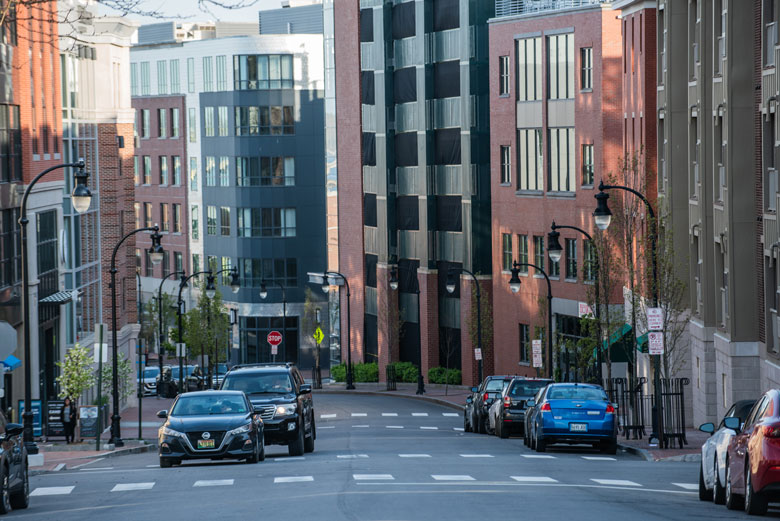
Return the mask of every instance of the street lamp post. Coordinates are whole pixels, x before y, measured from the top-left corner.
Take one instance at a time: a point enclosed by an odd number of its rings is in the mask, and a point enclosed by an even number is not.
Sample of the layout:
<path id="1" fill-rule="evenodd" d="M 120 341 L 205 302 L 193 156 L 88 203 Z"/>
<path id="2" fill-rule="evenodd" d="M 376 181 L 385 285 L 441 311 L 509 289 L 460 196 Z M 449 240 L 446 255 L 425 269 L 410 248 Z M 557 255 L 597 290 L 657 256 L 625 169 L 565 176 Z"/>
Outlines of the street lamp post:
<path id="1" fill-rule="evenodd" d="M 528 266 L 533 268 L 543 275 L 546 281 L 548 290 L 547 299 L 548 304 L 547 317 L 548 323 L 547 327 L 548 359 L 548 377 L 552 380 L 554 375 L 553 368 L 552 317 L 552 294 L 551 283 L 548 275 L 544 269 L 531 263 L 517 263 L 515 260 L 511 271 L 512 275 L 509 282 L 511 291 L 518 294 L 521 284 L 519 277 L 520 267 L 524 266 Z"/>
<path id="2" fill-rule="evenodd" d="M 20 207 L 20 217 L 18 221 L 20 228 L 21 254 L 23 326 L 24 356 L 24 374 L 25 382 L 24 386 L 23 439 L 28 454 L 38 454 L 38 449 L 33 436 L 33 414 L 31 406 L 31 354 L 30 331 L 29 275 L 27 263 L 27 226 L 29 222 L 27 215 L 27 201 L 34 186 L 42 177 L 55 170 L 70 167 L 79 169 L 74 175 L 76 183 L 71 195 L 72 204 L 77 213 L 82 214 L 87 211 L 91 203 L 92 194 L 87 185 L 88 174 L 85 170 L 85 162 L 80 158 L 77 162 L 57 165 L 49 168 L 38 174 L 29 184 L 23 194 Z"/>
<path id="3" fill-rule="evenodd" d="M 183 343 L 183 327 L 182 318 L 183 314 L 182 309 L 184 303 L 182 300 L 182 290 L 187 287 L 188 281 L 194 277 L 204 274 L 208 274 L 207 285 L 205 289 L 206 296 L 210 299 L 214 297 L 216 290 L 211 269 L 194 273 L 188 276 L 182 273 L 180 281 L 177 302 L 178 343 Z M 184 370 L 183 357 L 183 353 L 178 353 L 179 365 L 179 392 L 184 392 L 184 381 L 183 374 Z"/>
<path id="4" fill-rule="evenodd" d="M 285 355 L 287 354 L 286 351 L 287 336 L 286 333 L 286 316 L 287 318 L 286 311 L 287 304 L 286 293 L 286 289 L 281 283 L 274 279 L 271 279 L 269 282 L 279 287 L 282 293 L 283 313 L 283 331 L 282 336 L 284 348 Z M 268 294 L 265 280 L 262 280 L 260 287 L 260 295 L 261 299 L 265 300 Z M 273 360 L 275 363 L 275 355 L 271 355 L 273 356 Z"/>
<path id="5" fill-rule="evenodd" d="M 212 276 L 209 277 L 209 278 L 213 286 L 217 276 L 226 272 L 230 272 L 230 283 L 231 293 L 236 294 L 240 289 L 240 281 L 238 271 L 238 269 L 235 265 L 234 267 L 225 269 L 218 271 Z M 208 366 L 208 389 L 212 388 L 212 373 L 211 369 L 212 363 L 210 359 Z M 218 361 L 218 352 L 217 339 L 215 334 L 214 356 L 217 357 L 217 361 L 214 362 L 215 368 Z M 205 362 L 204 355 L 204 347 L 201 343 L 201 366 L 203 366 Z M 211 324 L 211 306 L 210 306 L 208 315 L 209 331 L 211 331 L 210 322 Z M 208 297 L 212 299 L 215 293 Z"/>
<path id="6" fill-rule="evenodd" d="M 355 389 L 353 382 L 351 355 L 351 324 L 350 301 L 350 287 L 347 279 L 342 273 L 331 271 L 324 272 L 324 279 L 321 288 L 324 293 L 328 293 L 330 288 L 329 278 L 334 277 L 340 278 L 344 281 L 347 291 L 347 338 L 348 342 L 347 351 L 347 359 L 348 357 L 346 376 L 346 390 L 353 390 Z"/>
<path id="7" fill-rule="evenodd" d="M 611 222 L 612 213 L 608 206 L 609 195 L 604 191 L 613 189 L 627 191 L 638 197 L 646 206 L 650 219 L 650 228 L 652 275 L 652 286 L 651 291 L 654 307 L 658 307 L 659 303 L 658 289 L 657 244 L 657 227 L 656 216 L 651 203 L 642 193 L 629 187 L 617 185 L 605 185 L 602 180 L 599 185 L 599 193 L 594 195 L 597 201 L 597 207 L 593 214 L 596 226 L 602 231 L 606 230 Z M 663 408 L 660 377 L 660 361 L 661 355 L 653 355 L 654 389 L 656 408 L 656 438 L 660 447 L 664 446 Z"/>
<path id="8" fill-rule="evenodd" d="M 123 447 L 124 443 L 121 438 L 119 407 L 118 358 L 116 304 L 116 274 L 118 270 L 116 266 L 116 256 L 120 247 L 126 239 L 138 233 L 146 231 L 152 232 L 152 244 L 149 250 L 151 262 L 158 265 L 162 260 L 164 251 L 160 243 L 162 237 L 159 231 L 159 226 L 155 226 L 139 228 L 130 232 L 120 239 L 113 249 L 110 268 L 111 280 L 109 286 L 111 290 L 112 325 L 112 386 L 113 398 L 112 433 L 111 442 L 117 447 Z"/>
<path id="9" fill-rule="evenodd" d="M 477 312 L 477 346 L 482 356 L 482 336 L 481 313 L 481 295 L 479 282 L 475 275 L 470 271 L 464 268 L 456 268 L 452 267 L 448 270 L 446 282 L 446 291 L 451 294 L 455 292 L 455 274 L 461 272 L 465 273 L 471 276 L 475 283 L 476 290 Z M 478 363 L 478 372 L 479 382 L 483 382 L 483 362 L 481 355 Z"/>
<path id="10" fill-rule="evenodd" d="M 603 384 L 602 377 L 602 364 L 601 333 L 600 310 L 600 266 L 598 253 L 595 258 L 595 314 L 597 330 L 597 343 L 596 347 L 597 359 L 597 375 L 599 384 Z M 562 249 L 559 239 L 558 229 L 569 229 L 577 231 L 584 235 L 590 241 L 591 245 L 595 246 L 591 235 L 579 227 L 566 225 L 558 225 L 553 221 L 551 227 L 552 231 L 548 233 L 548 255 L 553 262 L 559 262 L 561 257 Z"/>
<path id="11" fill-rule="evenodd" d="M 144 378 L 145 364 L 141 362 L 142 358 L 142 348 L 141 339 L 139 335 L 138 346 L 138 359 L 137 359 L 139 375 L 137 389 L 138 387 L 138 439 L 142 440 L 142 401 L 145 388 Z M 141 284 L 141 278 L 139 268 L 137 267 L 135 272 L 137 280 L 137 310 L 139 323 L 141 331 L 143 331 L 143 319 L 142 300 L 141 295 L 142 291 Z"/>
<path id="12" fill-rule="evenodd" d="M 157 303 L 158 301 L 158 326 L 159 342 L 158 353 L 159 377 L 158 385 L 156 389 L 157 396 L 160 397 L 160 388 L 163 381 L 162 377 L 163 371 L 163 347 L 164 341 L 163 318 L 162 307 L 163 303 L 162 298 L 162 291 L 165 280 L 174 276 L 183 276 L 186 274 L 182 271 L 174 271 L 165 276 L 161 281 L 158 290 Z"/>
<path id="13" fill-rule="evenodd" d="M 415 293 L 418 299 L 417 308 L 417 320 L 419 335 L 418 362 L 417 391 L 416 392 L 417 395 L 423 395 L 425 391 L 424 381 L 422 369 L 422 333 L 420 321 L 420 293 L 419 280 L 414 276 L 415 284 Z M 401 266 L 394 265 L 391 270 L 389 285 L 392 290 L 397 290 L 399 285 L 398 270 Z M 444 377 L 447 378 L 448 374 Z"/>

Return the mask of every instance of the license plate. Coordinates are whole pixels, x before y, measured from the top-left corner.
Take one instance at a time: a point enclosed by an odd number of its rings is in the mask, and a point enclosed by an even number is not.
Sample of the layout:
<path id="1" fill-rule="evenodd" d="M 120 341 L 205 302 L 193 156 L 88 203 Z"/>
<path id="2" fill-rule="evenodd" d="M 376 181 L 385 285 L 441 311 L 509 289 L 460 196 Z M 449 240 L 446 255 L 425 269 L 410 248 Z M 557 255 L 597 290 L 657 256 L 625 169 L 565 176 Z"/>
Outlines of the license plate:
<path id="1" fill-rule="evenodd" d="M 215 446 L 215 440 L 211 439 L 206 440 L 202 439 L 198 440 L 197 445 L 198 449 L 213 449 Z"/>
<path id="2" fill-rule="evenodd" d="M 587 424 L 581 423 L 571 423 L 570 426 L 570 432 L 587 432 Z"/>

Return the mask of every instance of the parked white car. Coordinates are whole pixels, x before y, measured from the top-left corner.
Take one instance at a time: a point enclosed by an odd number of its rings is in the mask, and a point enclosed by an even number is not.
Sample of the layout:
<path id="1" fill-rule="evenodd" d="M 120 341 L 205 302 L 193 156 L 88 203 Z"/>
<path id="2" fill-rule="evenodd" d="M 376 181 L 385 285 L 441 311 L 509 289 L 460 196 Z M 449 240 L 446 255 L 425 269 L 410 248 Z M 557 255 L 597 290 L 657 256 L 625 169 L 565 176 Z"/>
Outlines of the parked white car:
<path id="1" fill-rule="evenodd" d="M 156 394 L 157 381 L 156 380 L 160 372 L 158 367 L 154 366 L 148 366 L 144 368 L 143 375 L 143 383 L 144 395 L 152 395 Z"/>
<path id="2" fill-rule="evenodd" d="M 705 423 L 700 426 L 698 430 L 712 434 L 702 446 L 702 462 L 700 467 L 699 486 L 699 500 L 712 500 L 717 504 L 724 504 L 726 493 L 726 462 L 727 450 L 732 437 L 736 435 L 734 430 L 725 427 L 724 419 L 728 417 L 737 417 L 743 422 L 754 404 L 756 400 L 741 400 L 732 405 L 716 429 L 714 423 Z"/>

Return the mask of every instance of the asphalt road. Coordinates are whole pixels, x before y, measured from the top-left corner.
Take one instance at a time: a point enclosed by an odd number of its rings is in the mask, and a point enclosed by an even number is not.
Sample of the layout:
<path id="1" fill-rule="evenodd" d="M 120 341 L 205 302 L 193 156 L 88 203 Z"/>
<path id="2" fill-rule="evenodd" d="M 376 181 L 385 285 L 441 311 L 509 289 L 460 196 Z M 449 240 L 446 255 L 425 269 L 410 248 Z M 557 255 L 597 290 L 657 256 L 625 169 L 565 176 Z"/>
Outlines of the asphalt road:
<path id="1" fill-rule="evenodd" d="M 417 520 L 505 518 L 595 520 L 747 519 L 746 515 L 698 500 L 696 489 L 697 463 L 652 463 L 624 453 L 608 458 L 591 449 L 552 449 L 543 455 L 529 451 L 518 437 L 503 441 L 497 437 L 462 432 L 462 416 L 447 408 L 425 402 L 395 397 L 330 394 L 315 394 L 318 436 L 314 453 L 298 458 L 288 458 L 286 446 L 268 446 L 266 461 L 256 464 L 216 462 L 191 462 L 169 469 L 159 469 L 156 453 L 132 455 L 98 461 L 82 468 L 31 477 L 31 508 L 11 513 L 8 518 L 39 520 L 190 520 L 197 519 Z M 780 518 L 780 509 L 769 514 Z"/>

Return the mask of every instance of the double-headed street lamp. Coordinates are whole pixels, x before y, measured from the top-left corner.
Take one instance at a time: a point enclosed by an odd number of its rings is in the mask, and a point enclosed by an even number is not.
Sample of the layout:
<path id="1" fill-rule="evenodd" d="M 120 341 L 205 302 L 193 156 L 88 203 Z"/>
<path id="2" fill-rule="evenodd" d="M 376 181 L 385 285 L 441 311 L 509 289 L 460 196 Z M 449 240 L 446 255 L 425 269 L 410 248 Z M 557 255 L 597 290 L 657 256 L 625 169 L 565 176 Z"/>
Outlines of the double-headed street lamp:
<path id="1" fill-rule="evenodd" d="M 602 355 L 601 344 L 600 299 L 600 267 L 598 254 L 596 254 L 595 261 L 595 314 L 597 330 L 597 345 L 596 349 L 597 357 L 597 376 L 600 384 L 602 384 Z M 592 247 L 595 247 L 592 237 L 589 233 L 579 227 L 566 225 L 558 225 L 553 221 L 551 227 L 551 232 L 548 233 L 548 255 L 553 262 L 559 262 L 562 254 L 562 248 L 559 239 L 560 234 L 557 229 L 569 229 L 577 231 L 585 236 L 589 240 Z"/>
<path id="2" fill-rule="evenodd" d="M 657 249 L 657 227 L 656 216 L 651 203 L 643 194 L 629 187 L 617 185 L 605 185 L 602 180 L 599 185 L 599 193 L 594 195 L 597 201 L 597 207 L 593 214 L 596 226 L 603 231 L 607 229 L 611 223 L 612 213 L 607 204 L 609 195 L 604 191 L 614 189 L 630 192 L 639 198 L 646 206 L 650 219 L 650 227 L 652 274 L 652 286 L 651 291 L 654 308 L 659 306 L 658 285 Z M 656 408 L 656 438 L 661 448 L 664 444 L 663 408 L 660 377 L 660 355 L 653 355 L 654 389 Z"/>
<path id="3" fill-rule="evenodd" d="M 419 281 L 415 275 L 415 288 L 414 292 L 417 296 L 417 320 L 419 335 L 418 363 L 417 389 L 416 394 L 421 395 L 425 393 L 425 389 L 422 368 L 422 333 L 420 321 L 420 292 Z M 394 265 L 391 270 L 390 276 L 389 285 L 392 290 L 397 290 L 399 285 L 398 270 L 401 266 Z"/>
<path id="4" fill-rule="evenodd" d="M 480 357 L 478 361 L 478 376 L 480 384 L 483 379 L 482 329 L 481 320 L 481 295 L 479 282 L 476 276 L 470 271 L 464 268 L 460 268 L 450 267 L 447 273 L 446 284 L 446 289 L 448 293 L 453 294 L 456 288 L 456 274 L 465 273 L 471 276 L 474 281 L 476 289 L 477 313 L 477 347 L 480 352 Z"/>
<path id="5" fill-rule="evenodd" d="M 330 289 L 330 284 L 329 280 L 332 278 L 339 278 L 344 281 L 347 292 L 347 338 L 348 344 L 347 349 L 347 353 L 346 388 L 348 390 L 354 390 L 355 388 L 353 381 L 351 355 L 351 324 L 350 301 L 350 288 L 347 278 L 341 273 L 333 271 L 326 271 L 323 275 L 323 280 L 321 288 L 324 293 L 328 293 Z"/>
<path id="6" fill-rule="evenodd" d="M 547 327 L 548 355 L 548 376 L 551 380 L 554 374 L 553 369 L 552 328 L 552 295 L 551 282 L 547 273 L 543 268 L 530 263 L 517 263 L 515 260 L 511 271 L 512 275 L 509 282 L 510 288 L 513 293 L 518 293 L 521 286 L 521 281 L 519 277 L 520 267 L 525 266 L 532 267 L 544 276 L 548 288 L 547 299 L 548 306 L 547 315 L 548 323 Z"/>
<path id="7" fill-rule="evenodd" d="M 183 289 L 188 287 L 188 281 L 194 277 L 204 274 L 208 275 L 205 291 L 207 298 L 211 299 L 215 296 L 216 292 L 213 275 L 211 269 L 194 273 L 188 276 L 182 273 L 180 281 L 177 302 L 178 341 L 178 343 L 183 344 L 183 328 L 182 319 L 183 313 L 182 309 L 183 305 L 182 294 Z M 177 355 L 179 360 L 179 392 L 184 392 L 184 381 L 183 374 L 184 370 L 183 357 L 183 353 L 178 351 Z"/>
<path id="8" fill-rule="evenodd" d="M 286 332 L 286 305 L 287 307 L 286 291 L 285 287 L 278 281 L 274 279 L 267 281 L 279 287 L 282 293 L 283 314 L 282 337 L 285 355 L 286 355 L 286 343 L 287 339 Z M 260 295 L 261 299 L 265 300 L 268 294 L 266 283 L 267 283 L 266 279 L 261 281 L 259 296 Z M 275 355 L 272 355 L 275 363 Z"/>
<path id="9" fill-rule="evenodd" d="M 27 215 L 27 201 L 32 190 L 36 183 L 47 174 L 55 170 L 69 167 L 78 169 L 74 176 L 76 183 L 71 194 L 71 200 L 73 207 L 79 215 L 87 211 L 91 203 L 92 194 L 87 184 L 89 175 L 85 170 L 85 161 L 81 157 L 77 162 L 57 165 L 49 168 L 38 174 L 29 184 L 25 190 L 21 201 L 19 222 L 20 226 L 22 283 L 23 287 L 22 294 L 24 353 L 24 369 L 25 383 L 24 387 L 23 438 L 28 454 L 38 454 L 38 449 L 33 437 L 33 415 L 31 403 L 31 354 L 30 331 L 29 275 L 27 251 L 27 226 L 29 222 Z"/>
<path id="10" fill-rule="evenodd" d="M 220 270 L 213 274 L 208 276 L 207 288 L 215 286 L 214 282 L 215 282 L 217 276 L 226 272 L 230 272 L 230 283 L 231 293 L 236 294 L 240 289 L 240 282 L 238 270 L 236 266 Z M 212 382 L 211 363 L 209 363 L 208 374 L 208 388 L 212 388 Z M 201 342 L 201 367 L 202 369 L 205 362 L 204 351 L 204 344 Z M 207 318 L 208 329 L 211 331 L 211 307 L 209 307 L 209 312 Z M 217 344 L 216 333 L 215 338 L 214 354 L 218 361 L 217 348 Z M 209 290 L 207 289 L 207 295 L 211 300 L 216 293 L 215 289 L 209 296 Z"/>
<path id="11" fill-rule="evenodd" d="M 163 346 L 164 342 L 163 319 L 162 304 L 163 306 L 162 291 L 165 280 L 175 276 L 182 276 L 186 273 L 182 271 L 174 271 L 163 277 L 159 285 L 157 298 L 158 306 L 158 321 L 159 347 L 158 351 L 159 377 L 159 383 L 156 389 L 157 395 L 159 398 L 161 385 L 163 382 L 162 373 L 163 375 Z"/>
<path id="12" fill-rule="evenodd" d="M 119 407 L 118 358 L 116 288 L 116 274 L 118 270 L 116 266 L 116 256 L 120 247 L 126 239 L 138 233 L 147 231 L 152 233 L 152 244 L 149 251 L 151 261 L 155 266 L 163 260 L 164 251 L 160 243 L 162 236 L 159 232 L 159 227 L 156 225 L 152 227 L 145 227 L 134 230 L 123 236 L 114 247 L 111 258 L 110 270 L 111 280 L 109 286 L 111 290 L 112 324 L 112 383 L 113 397 L 112 434 L 110 442 L 119 448 L 125 444 L 121 438 Z"/>

